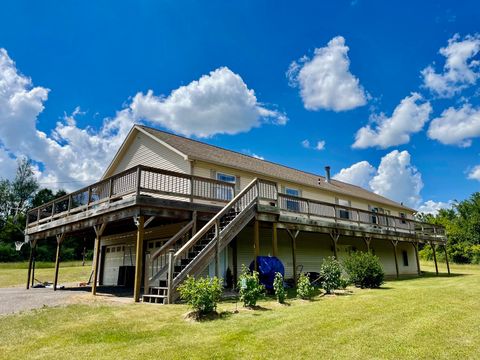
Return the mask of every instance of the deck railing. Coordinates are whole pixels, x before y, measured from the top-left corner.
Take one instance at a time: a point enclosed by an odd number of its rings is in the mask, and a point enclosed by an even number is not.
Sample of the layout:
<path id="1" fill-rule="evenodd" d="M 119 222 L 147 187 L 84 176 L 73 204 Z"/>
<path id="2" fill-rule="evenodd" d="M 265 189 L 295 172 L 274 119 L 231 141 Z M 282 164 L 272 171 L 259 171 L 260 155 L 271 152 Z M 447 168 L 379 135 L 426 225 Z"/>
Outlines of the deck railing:
<path id="1" fill-rule="evenodd" d="M 315 217 L 329 220 L 333 222 L 354 225 L 359 227 L 366 226 L 373 228 L 390 230 L 401 233 L 405 233 L 436 237 L 441 237 L 445 236 L 445 231 L 444 227 L 427 223 L 420 222 L 412 218 L 394 216 L 392 215 L 345 206 L 279 193 L 278 196 L 278 208 L 283 211 L 305 215 L 309 217 Z"/>
<path id="2" fill-rule="evenodd" d="M 27 228 L 39 225 L 86 211 L 106 207 L 110 204 L 134 195 L 148 194 L 168 199 L 187 201 L 202 200 L 207 200 L 226 204 L 235 197 L 235 185 L 231 183 L 144 166 L 137 166 L 64 196 L 31 210 L 27 214 Z M 257 181 L 258 200 L 266 201 L 271 205 L 283 212 L 294 213 L 313 218 L 319 218 L 339 224 L 347 224 L 362 227 L 368 227 L 437 238 L 445 236 L 445 231 L 443 227 L 417 221 L 414 219 L 401 217 L 325 202 L 279 193 L 276 182 L 261 179 Z"/>
<path id="3" fill-rule="evenodd" d="M 27 228 L 93 209 L 98 209 L 108 204 L 122 199 L 131 195 L 151 194 L 177 200 L 192 201 L 196 199 L 226 203 L 234 197 L 235 185 L 227 182 L 143 166 L 137 166 L 64 196 L 31 210 L 27 214 Z"/>

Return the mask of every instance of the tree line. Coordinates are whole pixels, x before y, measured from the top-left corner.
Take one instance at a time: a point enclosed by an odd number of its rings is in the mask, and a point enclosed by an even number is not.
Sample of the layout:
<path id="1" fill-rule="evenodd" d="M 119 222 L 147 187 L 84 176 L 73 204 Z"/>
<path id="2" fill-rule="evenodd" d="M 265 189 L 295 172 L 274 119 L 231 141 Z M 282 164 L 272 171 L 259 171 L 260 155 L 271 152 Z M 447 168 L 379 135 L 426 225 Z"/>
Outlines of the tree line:
<path id="1" fill-rule="evenodd" d="M 475 192 L 469 198 L 462 201 L 455 201 L 450 209 L 441 209 L 437 215 L 424 214 L 420 215 L 421 220 L 431 223 L 444 226 L 447 232 L 448 239 L 447 246 L 447 252 L 450 260 L 456 263 L 467 263 L 480 264 L 480 192 Z M 423 258 L 430 260 L 433 258 L 433 252 L 430 246 L 425 246 L 420 253 Z M 444 261 L 444 254 L 438 251 L 437 256 Z"/>
<path id="2" fill-rule="evenodd" d="M 24 158 L 19 160 L 14 180 L 0 179 L 0 262 L 23 261 L 28 259 L 30 251 L 30 245 L 23 245 L 20 251 L 16 251 L 15 246 L 15 242 L 23 242 L 25 239 L 24 231 L 26 222 L 26 215 L 29 210 L 51 201 L 67 194 L 63 189 L 55 191 L 48 188 L 42 188 L 36 178 L 33 165 L 30 160 Z M 70 237 L 64 240 L 61 250 L 61 256 L 62 260 L 73 260 L 82 259 L 84 255 L 90 259 L 92 250 L 86 251 L 86 249 L 91 249 L 93 243 L 91 239 L 83 239 L 75 237 Z M 52 238 L 38 243 L 36 253 L 36 261 L 54 261 L 56 253 L 56 241 Z"/>

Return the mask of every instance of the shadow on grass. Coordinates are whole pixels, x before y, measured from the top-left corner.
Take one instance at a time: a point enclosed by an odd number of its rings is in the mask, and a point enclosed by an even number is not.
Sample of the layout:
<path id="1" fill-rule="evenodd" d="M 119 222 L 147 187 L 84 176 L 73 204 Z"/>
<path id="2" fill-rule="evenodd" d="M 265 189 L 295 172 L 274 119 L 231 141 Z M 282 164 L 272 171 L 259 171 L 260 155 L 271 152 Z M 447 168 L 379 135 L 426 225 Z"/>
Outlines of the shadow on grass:
<path id="1" fill-rule="evenodd" d="M 230 311 L 223 311 L 219 313 L 215 311 L 215 312 L 210 313 L 206 314 L 202 314 L 197 311 L 192 311 L 187 314 L 186 313 L 185 319 L 188 320 L 198 322 L 206 322 L 220 320 L 226 320 L 230 318 L 230 317 L 234 315 L 234 312 Z"/>

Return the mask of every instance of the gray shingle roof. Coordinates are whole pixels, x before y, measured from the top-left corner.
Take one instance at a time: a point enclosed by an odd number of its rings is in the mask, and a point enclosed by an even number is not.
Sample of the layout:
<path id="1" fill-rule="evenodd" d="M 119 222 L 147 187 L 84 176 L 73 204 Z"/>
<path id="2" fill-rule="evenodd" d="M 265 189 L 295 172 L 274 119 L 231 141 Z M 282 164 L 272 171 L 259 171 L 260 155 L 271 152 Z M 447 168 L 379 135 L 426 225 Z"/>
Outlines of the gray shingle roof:
<path id="1" fill-rule="evenodd" d="M 203 161 L 225 166 L 232 167 L 257 174 L 278 179 L 283 179 L 290 182 L 309 186 L 315 188 L 368 200 L 372 202 L 387 205 L 412 211 L 414 210 L 394 201 L 357 186 L 332 179 L 330 183 L 326 182 L 323 176 L 298 170 L 285 166 L 215 146 L 141 125 L 136 125 L 150 134 L 168 144 L 184 154 L 190 159 Z"/>

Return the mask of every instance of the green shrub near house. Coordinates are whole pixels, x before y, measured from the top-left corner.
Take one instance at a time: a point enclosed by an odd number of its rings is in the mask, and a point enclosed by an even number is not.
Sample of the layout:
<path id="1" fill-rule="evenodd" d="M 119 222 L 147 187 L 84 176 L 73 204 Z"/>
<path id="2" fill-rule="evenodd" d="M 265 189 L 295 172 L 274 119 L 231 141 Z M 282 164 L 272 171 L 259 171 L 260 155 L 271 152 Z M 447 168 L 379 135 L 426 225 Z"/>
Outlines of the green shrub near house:
<path id="1" fill-rule="evenodd" d="M 221 297 L 223 289 L 222 280 L 216 277 L 211 278 L 209 277 L 196 279 L 188 275 L 187 278 L 182 285 L 180 285 L 178 289 L 181 299 L 193 308 L 197 312 L 202 315 L 208 314 L 216 311 L 217 304 Z"/>
<path id="2" fill-rule="evenodd" d="M 264 295 L 265 288 L 259 281 L 259 274 L 255 271 L 251 272 L 245 265 L 242 265 L 242 271 L 238 283 L 239 292 L 241 301 L 243 302 L 245 307 L 252 307 L 256 306 L 257 301 Z"/>
<path id="3" fill-rule="evenodd" d="M 342 271 L 340 263 L 333 257 L 328 257 L 323 260 L 320 270 L 321 283 L 321 287 L 325 290 L 327 294 L 331 294 L 335 290 L 341 288 L 343 285 L 341 274 L 342 276 Z"/>
<path id="4" fill-rule="evenodd" d="M 297 297 L 302 298 L 300 299 L 308 300 L 312 298 L 314 293 L 314 287 L 310 284 L 310 280 L 308 274 L 304 273 L 302 273 L 298 279 L 296 291 L 297 291 Z"/>
<path id="5" fill-rule="evenodd" d="M 275 294 L 276 297 L 279 303 L 284 303 L 286 295 L 283 276 L 280 273 L 276 272 L 275 275 L 273 283 L 273 287 Z"/>
<path id="6" fill-rule="evenodd" d="M 378 257 L 369 252 L 354 252 L 347 258 L 343 262 L 344 267 L 349 277 L 350 282 L 356 286 L 362 288 L 378 288 L 384 283 L 384 272 Z"/>

